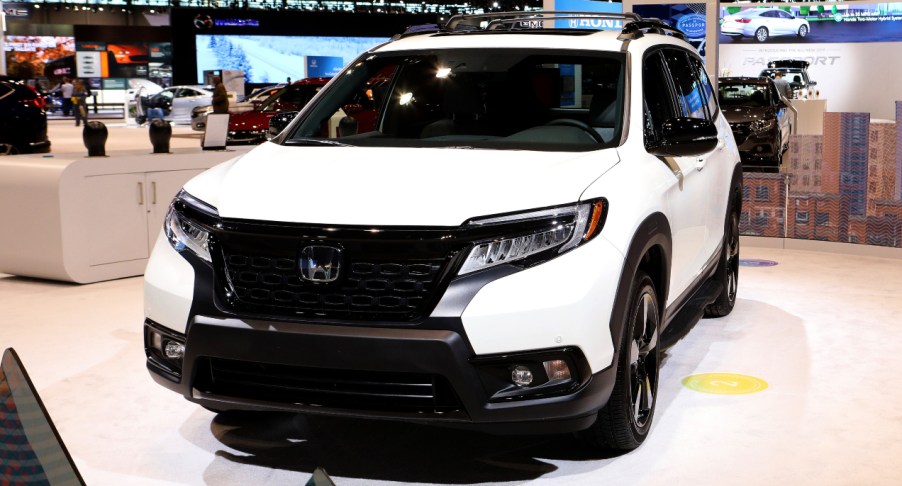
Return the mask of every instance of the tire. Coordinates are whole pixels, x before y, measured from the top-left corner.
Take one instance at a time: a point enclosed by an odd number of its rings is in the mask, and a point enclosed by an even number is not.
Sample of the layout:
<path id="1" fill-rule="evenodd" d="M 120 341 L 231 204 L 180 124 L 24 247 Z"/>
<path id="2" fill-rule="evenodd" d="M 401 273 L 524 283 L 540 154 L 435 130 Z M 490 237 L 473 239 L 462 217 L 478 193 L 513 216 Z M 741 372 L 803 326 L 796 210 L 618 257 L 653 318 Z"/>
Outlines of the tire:
<path id="1" fill-rule="evenodd" d="M 797 32 L 798 37 L 803 38 L 807 37 L 809 30 L 808 26 L 804 25 L 799 26 L 798 34 Z"/>
<path id="2" fill-rule="evenodd" d="M 769 35 L 769 30 L 765 27 L 759 27 L 755 32 L 754 36 L 757 41 L 760 42 L 764 42 L 768 39 Z"/>
<path id="3" fill-rule="evenodd" d="M 705 317 L 722 317 L 731 313 L 735 304 L 738 286 L 740 245 L 739 232 L 739 206 L 738 201 L 741 196 L 734 194 L 731 199 L 728 215 L 726 221 L 723 248 L 717 268 L 713 277 L 721 282 L 723 286 L 723 290 L 716 300 L 705 308 Z"/>
<path id="4" fill-rule="evenodd" d="M 656 403 L 660 363 L 659 336 L 661 314 L 653 281 L 644 271 L 638 270 L 632 287 L 629 311 L 619 349 L 615 385 L 608 403 L 600 410 L 596 422 L 583 434 L 592 446 L 625 451 L 636 449 L 645 440 L 651 427 Z"/>

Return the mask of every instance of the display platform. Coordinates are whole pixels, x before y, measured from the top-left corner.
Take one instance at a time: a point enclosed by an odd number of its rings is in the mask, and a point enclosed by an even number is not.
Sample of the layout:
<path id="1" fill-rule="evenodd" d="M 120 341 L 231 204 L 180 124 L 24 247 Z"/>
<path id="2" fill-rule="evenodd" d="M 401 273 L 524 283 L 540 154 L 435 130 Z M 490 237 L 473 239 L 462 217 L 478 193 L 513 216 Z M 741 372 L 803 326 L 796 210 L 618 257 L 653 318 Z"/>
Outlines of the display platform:
<path id="1" fill-rule="evenodd" d="M 106 157 L 66 154 L 17 155 L 0 159 L 0 228 L 0 271 L 16 275 L 85 283 L 143 274 L 151 250 L 161 229 L 170 202 L 181 187 L 191 178 L 207 169 L 247 151 L 250 147 L 226 151 L 202 151 L 198 149 L 176 149 L 167 154 L 152 154 L 145 151 L 115 152 Z"/>
<path id="2" fill-rule="evenodd" d="M 902 457 L 902 424 L 886 406 L 902 402 L 896 376 L 902 365 L 902 299 L 902 260 L 821 252 L 754 247 L 743 242 L 742 259 L 775 262 L 769 266 L 742 266 L 738 302 L 731 316 L 703 321 L 664 357 L 655 426 L 646 444 L 625 455 L 586 452 L 572 435 L 505 437 L 403 424 L 303 417 L 291 414 L 214 414 L 156 385 L 145 368 L 141 330 L 142 280 L 134 277 L 84 286 L 0 275 L 0 345 L 17 349 L 87 484 L 196 485 L 268 485 L 305 484 L 316 467 L 323 467 L 338 485 L 445 484 L 673 485 L 844 484 L 895 485 L 900 481 L 896 458 Z M 755 390 L 744 394 L 709 393 L 711 388 Z M 709 373 L 730 373 L 715 380 L 700 381 Z"/>

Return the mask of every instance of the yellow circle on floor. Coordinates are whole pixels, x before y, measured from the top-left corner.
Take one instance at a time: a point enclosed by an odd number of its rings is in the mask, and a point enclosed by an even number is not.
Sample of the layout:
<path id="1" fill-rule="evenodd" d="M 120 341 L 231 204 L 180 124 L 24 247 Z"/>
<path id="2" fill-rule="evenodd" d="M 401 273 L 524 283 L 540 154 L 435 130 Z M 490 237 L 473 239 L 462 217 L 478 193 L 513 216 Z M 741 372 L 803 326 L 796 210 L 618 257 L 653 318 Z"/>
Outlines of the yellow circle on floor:
<path id="1" fill-rule="evenodd" d="M 768 387 L 768 383 L 761 379 L 751 376 L 732 373 L 705 373 L 687 376 L 682 380 L 682 384 L 686 387 L 693 390 L 704 393 L 734 395 L 756 393 L 764 390 Z"/>

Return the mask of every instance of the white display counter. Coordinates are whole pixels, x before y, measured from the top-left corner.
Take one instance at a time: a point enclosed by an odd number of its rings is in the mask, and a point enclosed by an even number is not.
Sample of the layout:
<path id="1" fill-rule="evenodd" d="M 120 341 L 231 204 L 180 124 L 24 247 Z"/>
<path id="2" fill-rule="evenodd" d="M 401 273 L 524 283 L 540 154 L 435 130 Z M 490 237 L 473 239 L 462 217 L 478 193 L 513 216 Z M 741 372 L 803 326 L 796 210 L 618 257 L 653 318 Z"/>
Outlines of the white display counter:
<path id="1" fill-rule="evenodd" d="M 798 117 L 797 124 L 794 131 L 795 135 L 823 135 L 823 120 L 826 109 L 827 99 L 791 99 L 792 106 L 798 111 Z"/>
<path id="2" fill-rule="evenodd" d="M 206 169 L 244 153 L 252 147 L 244 147 L 233 150 L 216 152 L 185 149 L 168 154 L 128 153 L 105 157 L 46 154 L 0 157 L 0 273 L 84 283 L 88 283 L 143 274 L 150 251 L 162 227 L 163 220 L 172 198 L 189 179 Z"/>

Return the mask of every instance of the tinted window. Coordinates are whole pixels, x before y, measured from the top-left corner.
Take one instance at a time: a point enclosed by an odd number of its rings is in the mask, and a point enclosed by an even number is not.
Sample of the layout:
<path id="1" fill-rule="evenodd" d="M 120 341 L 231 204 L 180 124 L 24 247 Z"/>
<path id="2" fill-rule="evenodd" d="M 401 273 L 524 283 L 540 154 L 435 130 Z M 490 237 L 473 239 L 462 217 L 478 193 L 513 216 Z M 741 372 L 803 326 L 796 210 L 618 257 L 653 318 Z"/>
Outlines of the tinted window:
<path id="1" fill-rule="evenodd" d="M 593 150 L 619 142 L 623 107 L 623 55 L 592 52 L 510 48 L 506 49 L 455 49 L 376 54 L 355 62 L 352 69 L 334 82 L 309 110 L 305 111 L 287 143 L 314 143 L 312 139 L 341 137 L 341 143 L 370 146 L 479 147 L 498 149 Z M 345 117 L 345 130 L 338 131 L 336 125 Z"/>
<path id="2" fill-rule="evenodd" d="M 665 121 L 678 116 L 678 112 L 669 89 L 668 73 L 660 50 L 646 56 L 643 66 L 644 125 L 645 142 L 646 146 L 654 145 L 661 140 L 661 128 Z"/>
<path id="3" fill-rule="evenodd" d="M 698 80 L 703 101 L 707 105 L 709 116 L 713 119 L 717 111 L 717 106 L 716 97 L 714 94 L 714 89 L 706 72 L 705 67 L 701 60 L 689 55 L 690 61 L 695 68 L 695 72 L 698 77 Z"/>
<path id="4" fill-rule="evenodd" d="M 691 66 L 687 55 L 684 51 L 675 49 L 664 49 L 663 53 L 673 81 L 677 96 L 677 103 L 681 117 L 708 119 L 706 104 L 707 98 L 700 87 L 694 74 L 695 69 Z"/>

